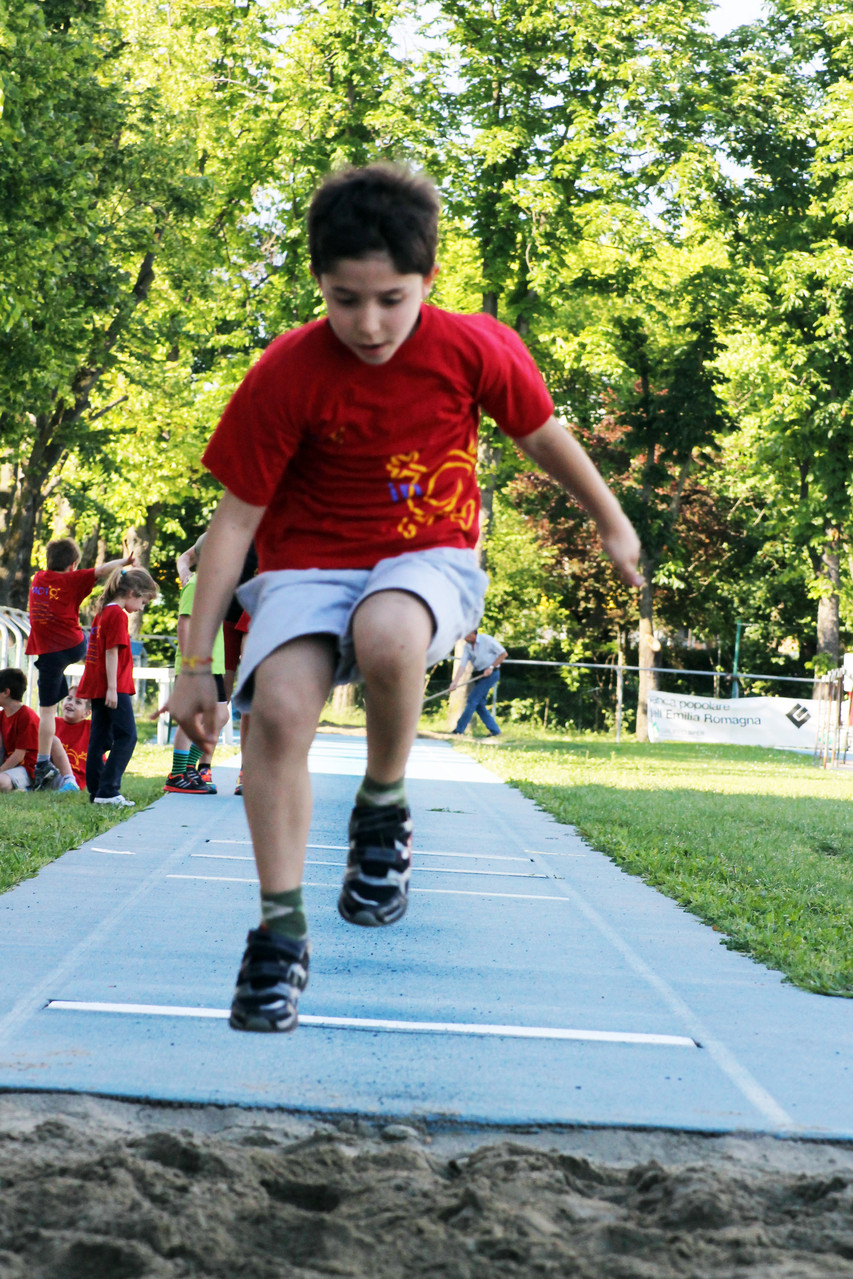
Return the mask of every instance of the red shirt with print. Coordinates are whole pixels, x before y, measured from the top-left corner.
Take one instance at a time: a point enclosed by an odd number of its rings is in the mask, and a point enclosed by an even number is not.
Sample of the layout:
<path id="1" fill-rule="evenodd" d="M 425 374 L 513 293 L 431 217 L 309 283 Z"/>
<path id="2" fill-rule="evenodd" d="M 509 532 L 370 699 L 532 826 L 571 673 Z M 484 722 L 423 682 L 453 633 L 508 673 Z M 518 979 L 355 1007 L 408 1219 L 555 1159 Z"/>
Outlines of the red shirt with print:
<path id="1" fill-rule="evenodd" d="M 418 327 L 385 365 L 366 365 L 335 336 L 327 319 L 316 321 L 281 336 L 270 345 L 236 390 L 204 454 L 204 463 L 232 494 L 249 504 L 267 507 L 255 538 L 260 570 L 318 568 L 370 568 L 385 557 L 432 547 L 475 547 L 478 534 L 480 500 L 475 471 L 480 410 L 490 414 L 506 434 L 520 439 L 545 425 L 554 406 L 532 357 L 516 333 L 487 315 L 457 315 L 425 304 Z"/>
<path id="2" fill-rule="evenodd" d="M 76 691 L 79 699 L 105 698 L 107 692 L 106 651 L 112 648 L 118 648 L 117 692 L 133 694 L 135 690 L 132 671 L 133 666 L 127 619 L 124 608 L 119 603 L 110 603 L 96 615 L 90 632 L 83 675 Z"/>
<path id="3" fill-rule="evenodd" d="M 76 781 L 82 790 L 86 788 L 86 764 L 91 726 L 91 720 L 87 718 L 73 724 L 69 723 L 60 717 L 55 718 L 55 733 L 65 750 Z"/>
<path id="4" fill-rule="evenodd" d="M 36 712 L 27 705 L 22 705 L 11 716 L 4 712 L 0 714 L 0 733 L 4 750 L 4 761 L 15 751 L 23 749 L 25 753 L 22 763 L 32 780 L 38 753 L 38 740 L 39 718 Z"/>
<path id="5" fill-rule="evenodd" d="M 79 621 L 79 609 L 82 602 L 94 589 L 96 578 L 95 569 L 63 571 L 37 570 L 32 580 L 29 595 L 29 616 L 31 629 L 25 652 L 36 655 L 65 650 L 79 645 L 84 637 Z"/>

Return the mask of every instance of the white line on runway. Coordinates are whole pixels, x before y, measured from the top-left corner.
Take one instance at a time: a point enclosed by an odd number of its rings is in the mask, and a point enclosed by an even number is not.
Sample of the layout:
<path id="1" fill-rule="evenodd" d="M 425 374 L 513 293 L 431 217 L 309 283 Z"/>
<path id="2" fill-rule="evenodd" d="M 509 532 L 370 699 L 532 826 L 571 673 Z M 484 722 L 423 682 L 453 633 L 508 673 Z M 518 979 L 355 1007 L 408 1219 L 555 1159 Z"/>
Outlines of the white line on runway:
<path id="1" fill-rule="evenodd" d="M 507 861 L 528 863 L 533 859 L 529 856 L 514 856 L 493 854 L 488 852 L 469 854 L 439 850 L 424 850 L 416 848 L 413 856 L 444 857 L 460 859 L 484 859 L 492 861 Z M 348 852 L 348 845 L 307 844 L 306 849 L 310 851 L 335 851 Z M 251 847 L 251 840 L 224 840 L 210 839 L 205 842 L 211 844 L 231 844 Z M 227 855 L 205 854 L 200 853 L 192 855 L 197 857 L 214 856 L 223 857 Z M 241 858 L 237 855 L 230 855 L 236 860 L 255 860 L 252 858 Z"/>
<path id="2" fill-rule="evenodd" d="M 552 878 L 546 874 L 532 871 L 522 872 L 517 872 L 482 870 L 473 870 L 465 868 L 443 868 L 423 866 L 418 868 L 420 873 L 446 873 L 450 874 L 507 877 L 516 877 L 528 879 L 547 879 Z M 253 861 L 253 859 L 228 855 L 206 854 L 191 854 L 192 858 L 224 860 Z M 327 866 L 340 869 L 347 865 L 343 862 L 332 862 L 307 859 L 304 864 L 310 866 Z M 527 861 L 529 859 L 517 859 Z"/>
<path id="3" fill-rule="evenodd" d="M 464 895 L 482 897 L 493 897 L 547 901 L 559 901 L 568 903 L 569 897 L 561 895 L 505 893 L 480 890 L 461 890 L 412 887 L 409 892 L 426 894 Z M 169 874 L 165 878 L 209 882 L 240 883 L 257 885 L 257 878 L 179 874 Z M 318 887 L 322 888 L 337 887 L 335 884 L 305 881 L 302 886 L 308 888 Z"/>
<path id="4" fill-rule="evenodd" d="M 524 849 L 525 853 L 530 853 L 531 855 L 548 856 L 556 856 L 576 858 L 586 858 L 589 854 L 557 850 L 545 851 L 547 850 L 532 850 Z"/>
<path id="5" fill-rule="evenodd" d="M 698 1048 L 694 1039 L 682 1036 L 647 1033 L 497 1025 L 470 1023 L 421 1022 L 380 1019 L 330 1017 L 302 1014 L 299 1019 L 300 1026 L 406 1033 L 450 1034 L 468 1036 L 580 1041 Z M 121 1014 L 225 1019 L 230 1015 L 227 1010 L 172 1006 L 57 1000 L 51 1000 L 47 1005 L 48 1010 L 95 1012 Z"/>

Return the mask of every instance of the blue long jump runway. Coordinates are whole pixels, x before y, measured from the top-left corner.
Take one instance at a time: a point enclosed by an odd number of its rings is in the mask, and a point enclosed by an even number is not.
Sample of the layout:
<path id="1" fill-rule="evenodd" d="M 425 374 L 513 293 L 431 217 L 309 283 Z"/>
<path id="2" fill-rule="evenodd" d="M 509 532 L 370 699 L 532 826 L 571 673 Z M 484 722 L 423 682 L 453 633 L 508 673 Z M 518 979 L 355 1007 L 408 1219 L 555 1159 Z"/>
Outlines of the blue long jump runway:
<path id="1" fill-rule="evenodd" d="M 441 742 L 417 741 L 410 762 L 408 788 L 415 821 L 415 869 L 408 915 L 388 931 L 347 926 L 336 911 L 352 796 L 365 763 L 360 738 L 320 735 L 311 753 L 315 805 L 306 872 L 306 896 L 314 953 L 298 1031 L 291 1036 L 238 1034 L 227 1026 L 227 1010 L 246 930 L 257 921 L 257 885 L 242 802 L 233 795 L 234 769 L 218 768 L 216 798 L 171 795 L 55 862 L 0 900 L 0 1089 L 79 1092 L 128 1098 L 521 1125 L 609 1125 L 852 1139 L 853 1001 L 809 995 L 784 984 L 779 976 L 726 949 L 720 936 L 594 850 L 471 759 Z"/>

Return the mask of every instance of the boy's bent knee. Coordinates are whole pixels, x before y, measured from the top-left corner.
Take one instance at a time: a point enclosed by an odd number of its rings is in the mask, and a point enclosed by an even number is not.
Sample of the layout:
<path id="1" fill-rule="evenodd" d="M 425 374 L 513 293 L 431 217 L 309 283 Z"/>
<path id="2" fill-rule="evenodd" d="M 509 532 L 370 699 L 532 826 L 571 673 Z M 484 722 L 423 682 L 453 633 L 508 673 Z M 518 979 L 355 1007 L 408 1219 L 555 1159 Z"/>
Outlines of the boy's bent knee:
<path id="1" fill-rule="evenodd" d="M 435 629 L 432 613 L 425 603 L 416 595 L 401 590 L 388 590 L 374 593 L 360 604 L 353 617 L 353 638 L 358 665 L 366 678 L 374 671 L 378 674 L 397 666 L 423 662 Z"/>

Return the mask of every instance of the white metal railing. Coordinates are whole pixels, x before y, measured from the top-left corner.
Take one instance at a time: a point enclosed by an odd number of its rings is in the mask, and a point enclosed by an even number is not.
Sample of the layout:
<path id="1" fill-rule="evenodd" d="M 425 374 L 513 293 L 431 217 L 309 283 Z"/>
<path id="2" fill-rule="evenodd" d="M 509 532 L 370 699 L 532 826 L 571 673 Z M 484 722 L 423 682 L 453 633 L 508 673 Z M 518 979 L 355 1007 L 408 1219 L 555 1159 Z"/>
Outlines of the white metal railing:
<path id="1" fill-rule="evenodd" d="M 0 608 L 0 669 L 11 667 L 25 669 L 30 683 L 34 659 L 25 655 L 26 644 L 30 631 L 29 617 L 26 611 L 4 607 Z"/>
<path id="2" fill-rule="evenodd" d="M 30 631 L 29 617 L 25 611 L 2 606 L 0 610 L 0 669 L 15 667 L 24 671 L 27 677 L 27 692 L 24 698 L 30 706 L 37 708 L 38 704 L 35 658 L 25 653 L 26 644 Z M 133 674 L 139 694 L 143 691 L 139 685 L 147 680 L 158 684 L 158 707 L 163 705 L 169 699 L 174 681 L 174 667 L 133 666 Z M 163 746 L 168 742 L 169 730 L 169 716 L 159 716 L 157 720 L 157 743 Z M 67 668 L 66 675 L 79 679 L 84 670 L 83 664 L 74 664 Z M 230 744 L 233 740 L 233 728 L 230 717 L 223 734 L 223 740 Z"/>
<path id="3" fill-rule="evenodd" d="M 815 743 L 815 762 L 830 767 L 846 763 L 846 757 L 850 744 L 853 721 L 853 697 L 845 686 L 845 676 L 849 682 L 850 671 L 842 667 L 831 671 L 817 678 L 814 683 L 814 694 L 818 709 L 818 718 Z"/>

